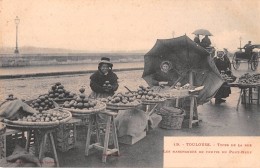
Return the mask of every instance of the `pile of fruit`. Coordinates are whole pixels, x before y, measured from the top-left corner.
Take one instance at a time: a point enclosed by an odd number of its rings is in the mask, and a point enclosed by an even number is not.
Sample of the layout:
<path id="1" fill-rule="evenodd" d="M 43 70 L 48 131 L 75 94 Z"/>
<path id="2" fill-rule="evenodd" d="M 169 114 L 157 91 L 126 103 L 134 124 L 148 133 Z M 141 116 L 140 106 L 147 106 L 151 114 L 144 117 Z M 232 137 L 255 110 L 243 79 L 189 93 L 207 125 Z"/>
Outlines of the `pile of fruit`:
<path id="1" fill-rule="evenodd" d="M 238 83 L 243 84 L 253 84 L 260 83 L 260 74 L 255 74 L 251 75 L 248 73 L 247 73 L 243 75 L 239 78 Z"/>
<path id="2" fill-rule="evenodd" d="M 155 92 L 149 87 L 139 86 L 139 87 L 135 93 L 134 91 L 134 97 L 135 95 L 136 99 L 141 99 L 143 101 L 164 101 L 165 99 L 165 98 L 157 93 L 153 93 Z"/>
<path id="3" fill-rule="evenodd" d="M 186 85 L 181 86 L 181 83 L 178 82 L 174 87 L 173 89 L 166 90 L 163 92 L 159 94 L 167 98 L 174 98 L 178 97 L 187 96 L 189 95 L 189 90 L 193 89 L 190 85 L 189 83 L 185 84 Z"/>
<path id="4" fill-rule="evenodd" d="M 25 116 L 21 118 L 20 117 L 17 121 L 34 122 L 53 122 L 62 120 L 67 118 L 70 117 L 70 114 L 66 112 L 65 112 L 50 110 L 51 111 L 47 111 L 40 113 L 35 113 L 32 115 Z"/>
<path id="5" fill-rule="evenodd" d="M 85 110 L 89 110 L 98 109 L 104 106 L 104 104 L 101 104 L 99 101 L 95 100 L 89 98 L 84 94 L 85 90 L 86 89 L 82 88 L 78 91 L 80 91 L 80 94 L 78 96 L 73 98 L 73 100 L 67 101 L 64 102 L 63 107 L 65 108 L 76 109 Z"/>
<path id="6" fill-rule="evenodd" d="M 41 112 L 51 109 L 55 108 L 54 103 L 48 95 L 40 95 L 37 99 L 32 101 L 29 105 L 30 106 L 40 112 Z"/>
<path id="7" fill-rule="evenodd" d="M 182 86 L 181 87 L 181 83 L 179 81 L 175 86 L 174 88 L 178 90 L 186 90 L 190 89 L 190 84 L 188 83 Z"/>
<path id="8" fill-rule="evenodd" d="M 67 91 L 65 90 L 63 85 L 59 82 L 56 83 L 56 84 L 52 86 L 50 90 L 48 92 L 48 96 L 53 99 L 56 100 L 63 99 L 72 98 L 76 96 L 76 94 L 72 93 L 69 91 Z"/>
<path id="9" fill-rule="evenodd" d="M 235 81 L 231 78 L 233 77 L 231 77 L 226 74 L 221 74 L 221 78 L 226 82 L 232 82 Z"/>
<path id="10" fill-rule="evenodd" d="M 102 102 L 106 103 L 108 105 L 112 105 L 125 106 L 123 105 L 128 106 L 135 106 L 141 103 L 139 102 L 134 94 L 128 92 L 126 93 L 118 93 L 112 96 L 110 96 L 106 98 L 102 98 L 101 101 Z"/>
<path id="11" fill-rule="evenodd" d="M 26 126 L 38 126 L 36 127 L 43 126 L 47 126 L 58 125 L 58 124 L 66 122 L 71 119 L 72 116 L 70 112 L 59 109 L 50 109 L 52 110 L 45 111 L 41 113 L 36 113 L 28 115 L 28 114 L 21 116 L 16 119 L 12 121 L 7 119 L 4 119 L 4 121 L 8 124 Z"/>

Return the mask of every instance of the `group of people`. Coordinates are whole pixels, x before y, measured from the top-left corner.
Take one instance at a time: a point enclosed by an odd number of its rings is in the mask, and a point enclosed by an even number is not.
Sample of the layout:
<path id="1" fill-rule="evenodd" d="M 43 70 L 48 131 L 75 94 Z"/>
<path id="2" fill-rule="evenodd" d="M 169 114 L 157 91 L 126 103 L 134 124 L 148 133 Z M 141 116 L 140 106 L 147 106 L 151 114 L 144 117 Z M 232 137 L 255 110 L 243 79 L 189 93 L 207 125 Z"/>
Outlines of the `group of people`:
<path id="1" fill-rule="evenodd" d="M 196 43 L 204 48 L 210 47 L 211 45 L 211 41 L 208 36 L 209 35 L 205 35 L 205 37 L 200 41 L 199 35 L 197 35 L 199 34 L 195 35 L 194 42 Z"/>
<path id="2" fill-rule="evenodd" d="M 92 90 L 90 97 L 94 98 L 98 98 L 112 96 L 118 88 L 118 78 L 116 74 L 112 70 L 113 64 L 111 63 L 109 58 L 103 57 L 100 62 L 98 66 L 98 71 L 91 75 L 90 80 L 90 86 Z M 173 70 L 171 62 L 167 61 L 163 61 L 160 66 L 160 70 L 152 75 L 152 81 L 153 89 L 156 90 L 164 88 L 168 89 L 172 86 L 175 85 L 178 80 L 179 76 L 177 72 Z M 217 55 L 213 59 L 220 73 L 223 73 L 228 75 L 232 75 L 231 70 L 231 63 L 227 55 L 224 51 L 217 51 Z M 219 104 L 225 102 L 227 97 L 231 94 L 231 89 L 224 83 L 218 91 L 215 96 L 215 104 Z M 210 46 L 211 42 L 207 35 L 200 41 L 199 36 L 200 35 L 196 35 L 194 41 L 198 44 L 205 48 Z M 248 55 L 251 55 L 253 50 L 252 45 L 250 40 L 244 47 L 245 51 Z M 107 83 L 110 85 L 103 85 Z"/>
<path id="3" fill-rule="evenodd" d="M 91 75 L 90 80 L 90 85 L 92 92 L 90 95 L 91 98 L 101 98 L 105 97 L 112 96 L 118 88 L 118 78 L 116 74 L 112 70 L 113 65 L 108 58 L 103 57 L 98 66 L 98 70 Z M 179 76 L 177 72 L 173 70 L 171 63 L 168 61 L 163 61 L 160 67 L 160 71 L 158 71 L 152 75 L 152 81 L 153 89 L 158 91 L 160 88 L 168 89 L 175 84 L 178 80 Z M 231 64 L 229 59 L 226 55 L 224 51 L 218 51 L 216 57 L 214 57 L 214 62 L 220 73 L 224 73 L 230 75 L 231 75 Z M 223 98 L 227 98 L 231 93 L 231 89 L 224 83 L 218 91 L 215 96 L 215 104 L 219 104 L 227 101 Z M 109 83 L 109 85 L 106 84 Z"/>

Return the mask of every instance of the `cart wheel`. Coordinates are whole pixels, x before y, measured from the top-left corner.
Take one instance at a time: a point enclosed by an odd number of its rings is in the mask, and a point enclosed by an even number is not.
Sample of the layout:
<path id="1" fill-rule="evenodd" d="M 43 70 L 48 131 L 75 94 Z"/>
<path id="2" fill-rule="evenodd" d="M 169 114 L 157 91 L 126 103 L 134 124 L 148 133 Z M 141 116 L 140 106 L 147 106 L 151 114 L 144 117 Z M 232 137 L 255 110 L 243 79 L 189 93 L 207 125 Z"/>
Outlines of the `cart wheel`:
<path id="1" fill-rule="evenodd" d="M 239 61 L 236 57 L 236 54 L 234 54 L 232 61 L 233 68 L 236 70 L 239 68 L 240 64 L 240 59 Z"/>
<path id="2" fill-rule="evenodd" d="M 259 55 L 255 54 L 252 56 L 252 60 L 250 61 L 251 65 L 251 68 L 254 72 L 257 68 L 258 66 L 258 56 Z"/>

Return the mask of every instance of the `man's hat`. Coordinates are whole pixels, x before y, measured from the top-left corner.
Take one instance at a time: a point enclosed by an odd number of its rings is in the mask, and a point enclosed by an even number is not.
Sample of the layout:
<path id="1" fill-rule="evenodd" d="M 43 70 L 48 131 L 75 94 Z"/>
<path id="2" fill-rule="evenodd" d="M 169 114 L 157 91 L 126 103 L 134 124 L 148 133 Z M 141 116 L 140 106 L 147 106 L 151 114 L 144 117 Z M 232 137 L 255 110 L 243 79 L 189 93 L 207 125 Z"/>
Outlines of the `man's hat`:
<path id="1" fill-rule="evenodd" d="M 104 57 L 102 57 L 100 63 L 99 61 L 99 66 L 103 64 L 107 64 L 111 67 L 114 65 L 110 62 L 110 58 Z"/>

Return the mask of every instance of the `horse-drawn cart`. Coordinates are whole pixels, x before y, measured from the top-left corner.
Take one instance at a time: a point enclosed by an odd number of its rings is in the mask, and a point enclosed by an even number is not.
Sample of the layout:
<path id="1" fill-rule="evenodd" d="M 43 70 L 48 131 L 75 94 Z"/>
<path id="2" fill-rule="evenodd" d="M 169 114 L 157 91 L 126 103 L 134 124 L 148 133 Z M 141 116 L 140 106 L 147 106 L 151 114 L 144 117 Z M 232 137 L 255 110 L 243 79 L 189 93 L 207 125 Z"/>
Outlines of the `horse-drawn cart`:
<path id="1" fill-rule="evenodd" d="M 241 50 L 236 52 L 235 53 L 232 60 L 233 67 L 236 71 L 239 67 L 241 62 L 246 62 L 248 63 L 248 67 L 252 68 L 250 69 L 254 71 L 257 69 L 259 60 L 259 52 L 255 52 L 255 51 L 248 53 L 244 51 L 242 51 L 242 48 L 238 48 Z M 256 48 L 259 49 L 260 49 L 260 45 L 252 45 L 252 50 Z"/>

